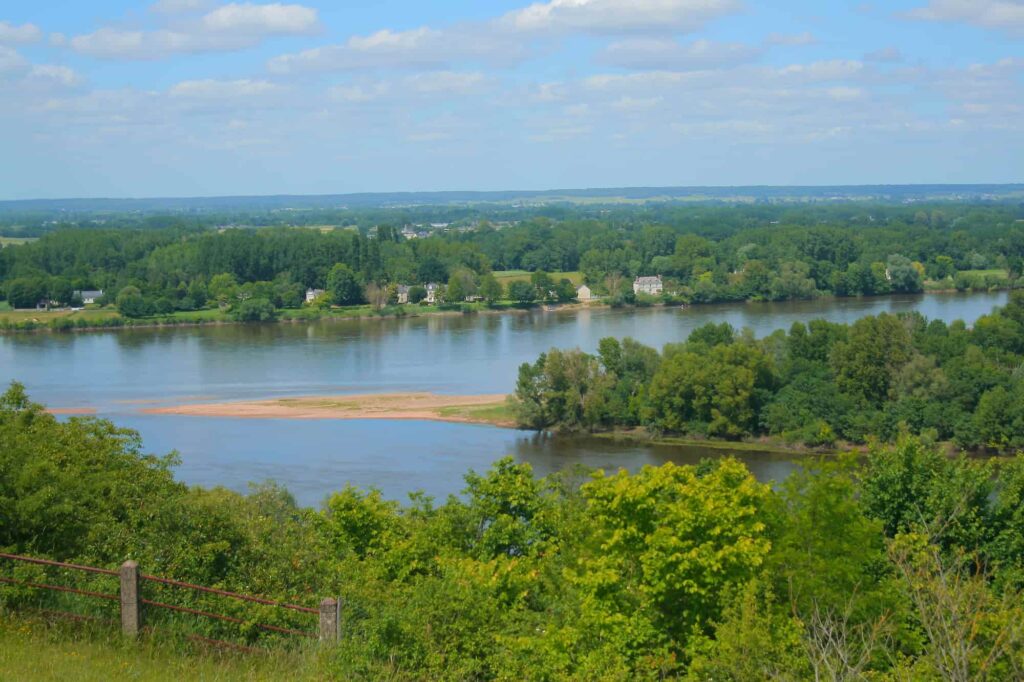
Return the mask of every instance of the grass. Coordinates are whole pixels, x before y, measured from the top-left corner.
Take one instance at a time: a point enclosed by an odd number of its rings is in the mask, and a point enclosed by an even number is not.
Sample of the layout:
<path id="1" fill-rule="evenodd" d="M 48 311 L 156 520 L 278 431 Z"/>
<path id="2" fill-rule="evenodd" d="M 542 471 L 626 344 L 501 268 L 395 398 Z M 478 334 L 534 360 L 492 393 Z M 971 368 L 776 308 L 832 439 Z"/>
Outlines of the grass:
<path id="1" fill-rule="evenodd" d="M 83 319 L 90 321 L 97 321 L 119 317 L 119 313 L 115 310 L 109 309 L 84 309 L 76 311 L 68 310 L 13 310 L 5 303 L 6 309 L 0 309 L 0 320 L 5 320 L 11 323 L 26 322 L 36 320 L 43 323 L 62 318 Z"/>
<path id="2" fill-rule="evenodd" d="M 155 633 L 145 635 L 137 641 L 127 641 L 113 628 L 96 624 L 46 620 L 42 617 L 0 612 L 0 680 L 66 680 L 105 682 L 109 680 L 136 680 L 178 682 L 182 680 L 222 681 L 247 680 L 317 680 L 326 678 L 316 650 L 295 651 L 276 650 L 266 653 L 249 654 L 221 651 Z"/>
<path id="3" fill-rule="evenodd" d="M 6 237 L 0 236 L 0 248 L 11 245 L 19 245 L 31 242 L 36 240 L 38 238 L 28 238 L 10 237 Z"/>
<path id="4" fill-rule="evenodd" d="M 451 418 L 461 418 L 476 422 L 487 423 L 501 426 L 515 424 L 516 420 L 509 403 L 503 403 L 498 405 L 458 407 L 442 407 L 438 412 L 442 417 Z"/>
<path id="5" fill-rule="evenodd" d="M 496 271 L 493 273 L 496 279 L 504 286 L 516 281 L 530 281 L 532 273 L 522 270 L 510 270 L 508 271 Z M 552 280 L 557 283 L 563 278 L 567 278 L 577 287 L 583 283 L 583 274 L 578 271 L 550 272 L 549 274 Z"/>

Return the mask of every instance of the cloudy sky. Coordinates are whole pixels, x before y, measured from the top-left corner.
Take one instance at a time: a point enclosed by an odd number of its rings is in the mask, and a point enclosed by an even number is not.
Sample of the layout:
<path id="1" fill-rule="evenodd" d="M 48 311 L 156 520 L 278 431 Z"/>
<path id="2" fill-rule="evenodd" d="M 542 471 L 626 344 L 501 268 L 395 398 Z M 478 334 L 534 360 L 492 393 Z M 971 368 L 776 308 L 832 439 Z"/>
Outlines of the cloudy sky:
<path id="1" fill-rule="evenodd" d="M 464 189 L 532 189 L 599 186 L 1024 182 L 1024 0 L 889 0 L 874 2 L 799 0 L 553 0 L 530 4 L 508 0 L 301 0 L 301 4 L 188 0 L 159 0 L 150 4 L 121 0 L 0 0 L 0 198 L 251 194 Z"/>

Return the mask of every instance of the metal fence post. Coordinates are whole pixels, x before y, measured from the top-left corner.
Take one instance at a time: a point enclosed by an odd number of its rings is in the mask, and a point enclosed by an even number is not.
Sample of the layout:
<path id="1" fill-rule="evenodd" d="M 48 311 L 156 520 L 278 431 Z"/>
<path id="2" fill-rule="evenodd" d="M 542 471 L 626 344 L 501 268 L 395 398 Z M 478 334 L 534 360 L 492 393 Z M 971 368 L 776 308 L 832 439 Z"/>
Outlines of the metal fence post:
<path id="1" fill-rule="evenodd" d="M 123 563 L 119 570 L 120 582 L 120 604 L 122 631 L 124 635 L 134 637 L 138 635 L 141 624 L 141 605 L 139 587 L 139 570 L 137 562 L 129 560 Z"/>
<path id="2" fill-rule="evenodd" d="M 321 642 L 335 642 L 339 639 L 340 631 L 339 627 L 340 615 L 340 600 L 332 598 L 326 598 L 321 601 L 319 609 L 319 638 Z"/>

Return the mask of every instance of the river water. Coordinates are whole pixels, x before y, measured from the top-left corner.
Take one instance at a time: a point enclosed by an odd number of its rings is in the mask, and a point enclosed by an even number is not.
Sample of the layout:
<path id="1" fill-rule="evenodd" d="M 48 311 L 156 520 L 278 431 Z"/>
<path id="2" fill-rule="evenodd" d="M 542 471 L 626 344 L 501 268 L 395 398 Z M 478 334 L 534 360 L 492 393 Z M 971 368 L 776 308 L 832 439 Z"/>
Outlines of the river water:
<path id="1" fill-rule="evenodd" d="M 695 306 L 688 309 L 594 310 L 493 315 L 476 315 L 270 325 L 189 327 L 60 334 L 21 334 L 0 336 L 0 382 L 24 382 L 33 399 L 58 408 L 89 408 L 141 433 L 147 450 L 158 454 L 177 449 L 183 461 L 176 475 L 187 483 L 245 489 L 248 482 L 273 479 L 286 485 L 301 503 L 315 505 L 344 484 L 380 488 L 387 497 L 399 498 L 416 489 L 438 497 L 458 492 L 467 469 L 483 470 L 504 454 L 529 463 L 541 474 L 575 465 L 634 469 L 646 463 L 693 462 L 710 453 L 700 449 L 620 444 L 598 439 L 551 438 L 485 426 L 415 421 L 258 420 L 140 414 L 140 407 L 175 403 L 268 398 L 293 395 L 418 391 L 458 394 L 508 392 L 514 384 L 517 367 L 552 347 L 594 350 L 600 338 L 630 336 L 655 347 L 682 339 L 705 322 L 728 322 L 738 328 L 749 327 L 760 337 L 797 322 L 821 318 L 844 323 L 882 312 L 919 311 L 928 318 L 971 322 L 1007 300 L 1005 292 L 776 303 Z M 736 452 L 762 480 L 781 480 L 795 465 L 788 458 L 753 452 Z"/>

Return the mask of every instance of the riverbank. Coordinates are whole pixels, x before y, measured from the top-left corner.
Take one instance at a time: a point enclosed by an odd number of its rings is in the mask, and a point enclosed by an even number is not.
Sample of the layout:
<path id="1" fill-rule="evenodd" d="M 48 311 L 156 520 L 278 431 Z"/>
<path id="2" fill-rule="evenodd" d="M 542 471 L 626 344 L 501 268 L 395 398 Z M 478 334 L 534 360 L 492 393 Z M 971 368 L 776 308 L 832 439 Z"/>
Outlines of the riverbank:
<path id="1" fill-rule="evenodd" d="M 507 396 L 503 394 L 448 396 L 425 392 L 294 397 L 254 401 L 189 404 L 141 409 L 142 414 L 265 419 L 342 419 L 419 420 L 485 424 L 514 429 L 515 422 L 507 403 Z"/>
<path id="2" fill-rule="evenodd" d="M 258 323 L 240 321 L 232 318 L 229 311 L 214 309 L 175 312 L 169 315 L 143 318 L 125 318 L 112 307 L 75 310 L 0 310 L 0 333 L 34 332 L 97 331 L 253 324 L 276 324 L 324 321 L 363 321 L 446 316 L 523 314 L 540 310 L 552 313 L 574 313 L 584 310 L 606 310 L 614 306 L 596 301 L 546 304 L 503 301 L 492 304 L 482 302 L 438 305 L 394 305 L 377 308 L 367 305 L 338 308 L 305 308 L 277 310 L 275 318 Z M 748 300 L 695 303 L 684 306 L 696 308 L 718 305 L 755 305 L 769 302 Z M 676 303 L 649 302 L 618 306 L 622 309 L 678 308 Z M 872 298 L 884 299 L 907 295 L 889 294 L 875 297 L 849 297 L 823 296 L 808 300 L 823 302 Z M 918 296 L 939 296 L 973 293 L 979 294 L 992 292 L 966 292 L 945 288 L 921 292 Z"/>

